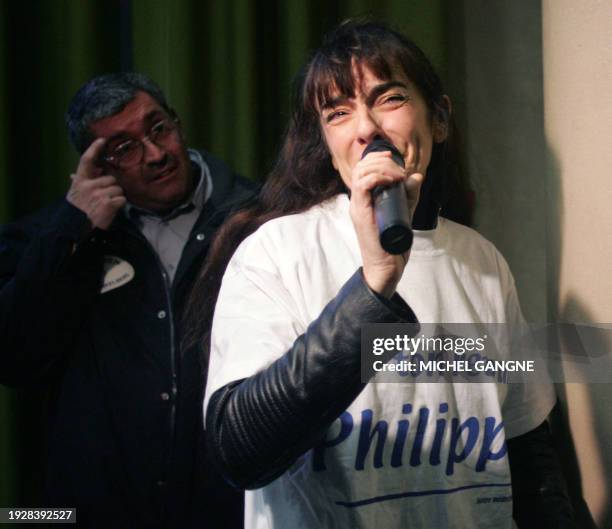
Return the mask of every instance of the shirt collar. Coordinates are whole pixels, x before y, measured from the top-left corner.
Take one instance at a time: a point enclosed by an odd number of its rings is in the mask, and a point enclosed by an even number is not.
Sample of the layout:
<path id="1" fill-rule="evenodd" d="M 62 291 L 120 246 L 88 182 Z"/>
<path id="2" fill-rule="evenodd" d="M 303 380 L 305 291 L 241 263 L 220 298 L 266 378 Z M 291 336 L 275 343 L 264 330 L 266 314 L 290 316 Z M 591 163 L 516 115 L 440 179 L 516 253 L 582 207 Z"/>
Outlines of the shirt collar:
<path id="1" fill-rule="evenodd" d="M 131 220 L 135 220 L 142 216 L 156 217 L 166 221 L 177 217 L 183 214 L 188 213 L 194 209 L 201 210 L 212 194 L 212 180 L 209 168 L 199 152 L 192 149 L 187 150 L 197 184 L 186 200 L 162 217 L 154 212 L 135 206 L 128 202 L 124 208 L 125 215 Z"/>

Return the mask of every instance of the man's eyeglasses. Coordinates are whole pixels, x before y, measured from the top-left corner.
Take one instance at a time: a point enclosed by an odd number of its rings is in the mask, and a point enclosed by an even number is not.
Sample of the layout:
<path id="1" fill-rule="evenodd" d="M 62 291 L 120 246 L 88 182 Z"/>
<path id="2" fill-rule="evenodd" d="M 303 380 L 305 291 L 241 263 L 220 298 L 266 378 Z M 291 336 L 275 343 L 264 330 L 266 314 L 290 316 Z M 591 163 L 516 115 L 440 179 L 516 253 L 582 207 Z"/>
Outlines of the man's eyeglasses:
<path id="1" fill-rule="evenodd" d="M 147 135 L 140 140 L 132 139 L 124 141 L 117 146 L 113 148 L 111 152 L 103 156 L 103 160 L 117 167 L 127 167 L 136 165 L 142 162 L 144 154 L 144 142 L 147 141 L 151 142 L 158 146 L 163 147 L 169 142 L 176 139 L 176 135 L 178 130 L 178 125 L 176 121 L 169 118 L 165 118 L 155 123 L 150 129 Z"/>

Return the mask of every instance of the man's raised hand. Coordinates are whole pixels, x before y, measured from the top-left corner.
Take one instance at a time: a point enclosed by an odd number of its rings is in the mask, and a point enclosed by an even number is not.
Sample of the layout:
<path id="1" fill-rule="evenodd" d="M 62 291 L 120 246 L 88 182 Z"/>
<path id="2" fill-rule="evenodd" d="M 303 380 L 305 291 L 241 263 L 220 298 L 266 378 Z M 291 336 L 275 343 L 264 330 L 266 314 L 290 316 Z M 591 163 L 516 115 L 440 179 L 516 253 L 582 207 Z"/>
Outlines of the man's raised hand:
<path id="1" fill-rule="evenodd" d="M 98 161 L 102 153 L 106 140 L 98 137 L 81 156 L 76 172 L 70 176 L 72 181 L 66 199 L 73 205 L 82 211 L 88 216 L 93 228 L 108 229 L 118 211 L 126 204 L 126 198 L 115 177 L 108 175 L 103 175 L 103 169 L 99 166 Z"/>

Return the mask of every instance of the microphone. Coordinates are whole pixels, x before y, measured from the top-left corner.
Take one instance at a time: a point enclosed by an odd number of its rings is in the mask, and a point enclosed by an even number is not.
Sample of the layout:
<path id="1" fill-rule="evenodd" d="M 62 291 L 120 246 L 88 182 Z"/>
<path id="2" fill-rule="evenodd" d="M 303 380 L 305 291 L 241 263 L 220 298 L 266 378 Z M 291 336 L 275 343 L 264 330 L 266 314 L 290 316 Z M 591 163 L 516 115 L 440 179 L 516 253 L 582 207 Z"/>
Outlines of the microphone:
<path id="1" fill-rule="evenodd" d="M 409 206 L 403 182 L 399 182 L 391 186 L 378 186 L 373 189 L 372 194 L 375 212 L 375 216 L 378 227 L 380 244 L 385 251 L 395 255 L 404 253 L 411 248 L 413 240 L 413 233 L 411 227 Z M 405 167 L 403 157 L 395 146 L 387 140 L 381 139 L 376 139 L 363 150 L 362 159 L 371 152 L 390 151 L 394 162 L 403 167 Z"/>

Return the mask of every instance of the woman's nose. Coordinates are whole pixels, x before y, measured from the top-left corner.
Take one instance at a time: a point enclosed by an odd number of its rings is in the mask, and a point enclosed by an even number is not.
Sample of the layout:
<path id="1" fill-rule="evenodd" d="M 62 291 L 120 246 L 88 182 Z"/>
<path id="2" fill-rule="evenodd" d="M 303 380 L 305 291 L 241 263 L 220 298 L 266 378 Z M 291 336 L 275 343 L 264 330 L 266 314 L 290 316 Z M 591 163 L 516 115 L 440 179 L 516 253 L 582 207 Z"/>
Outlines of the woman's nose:
<path id="1" fill-rule="evenodd" d="M 370 108 L 362 108 L 358 114 L 357 137 L 358 142 L 363 145 L 369 145 L 376 137 L 381 135 L 381 129 L 380 122 Z"/>

